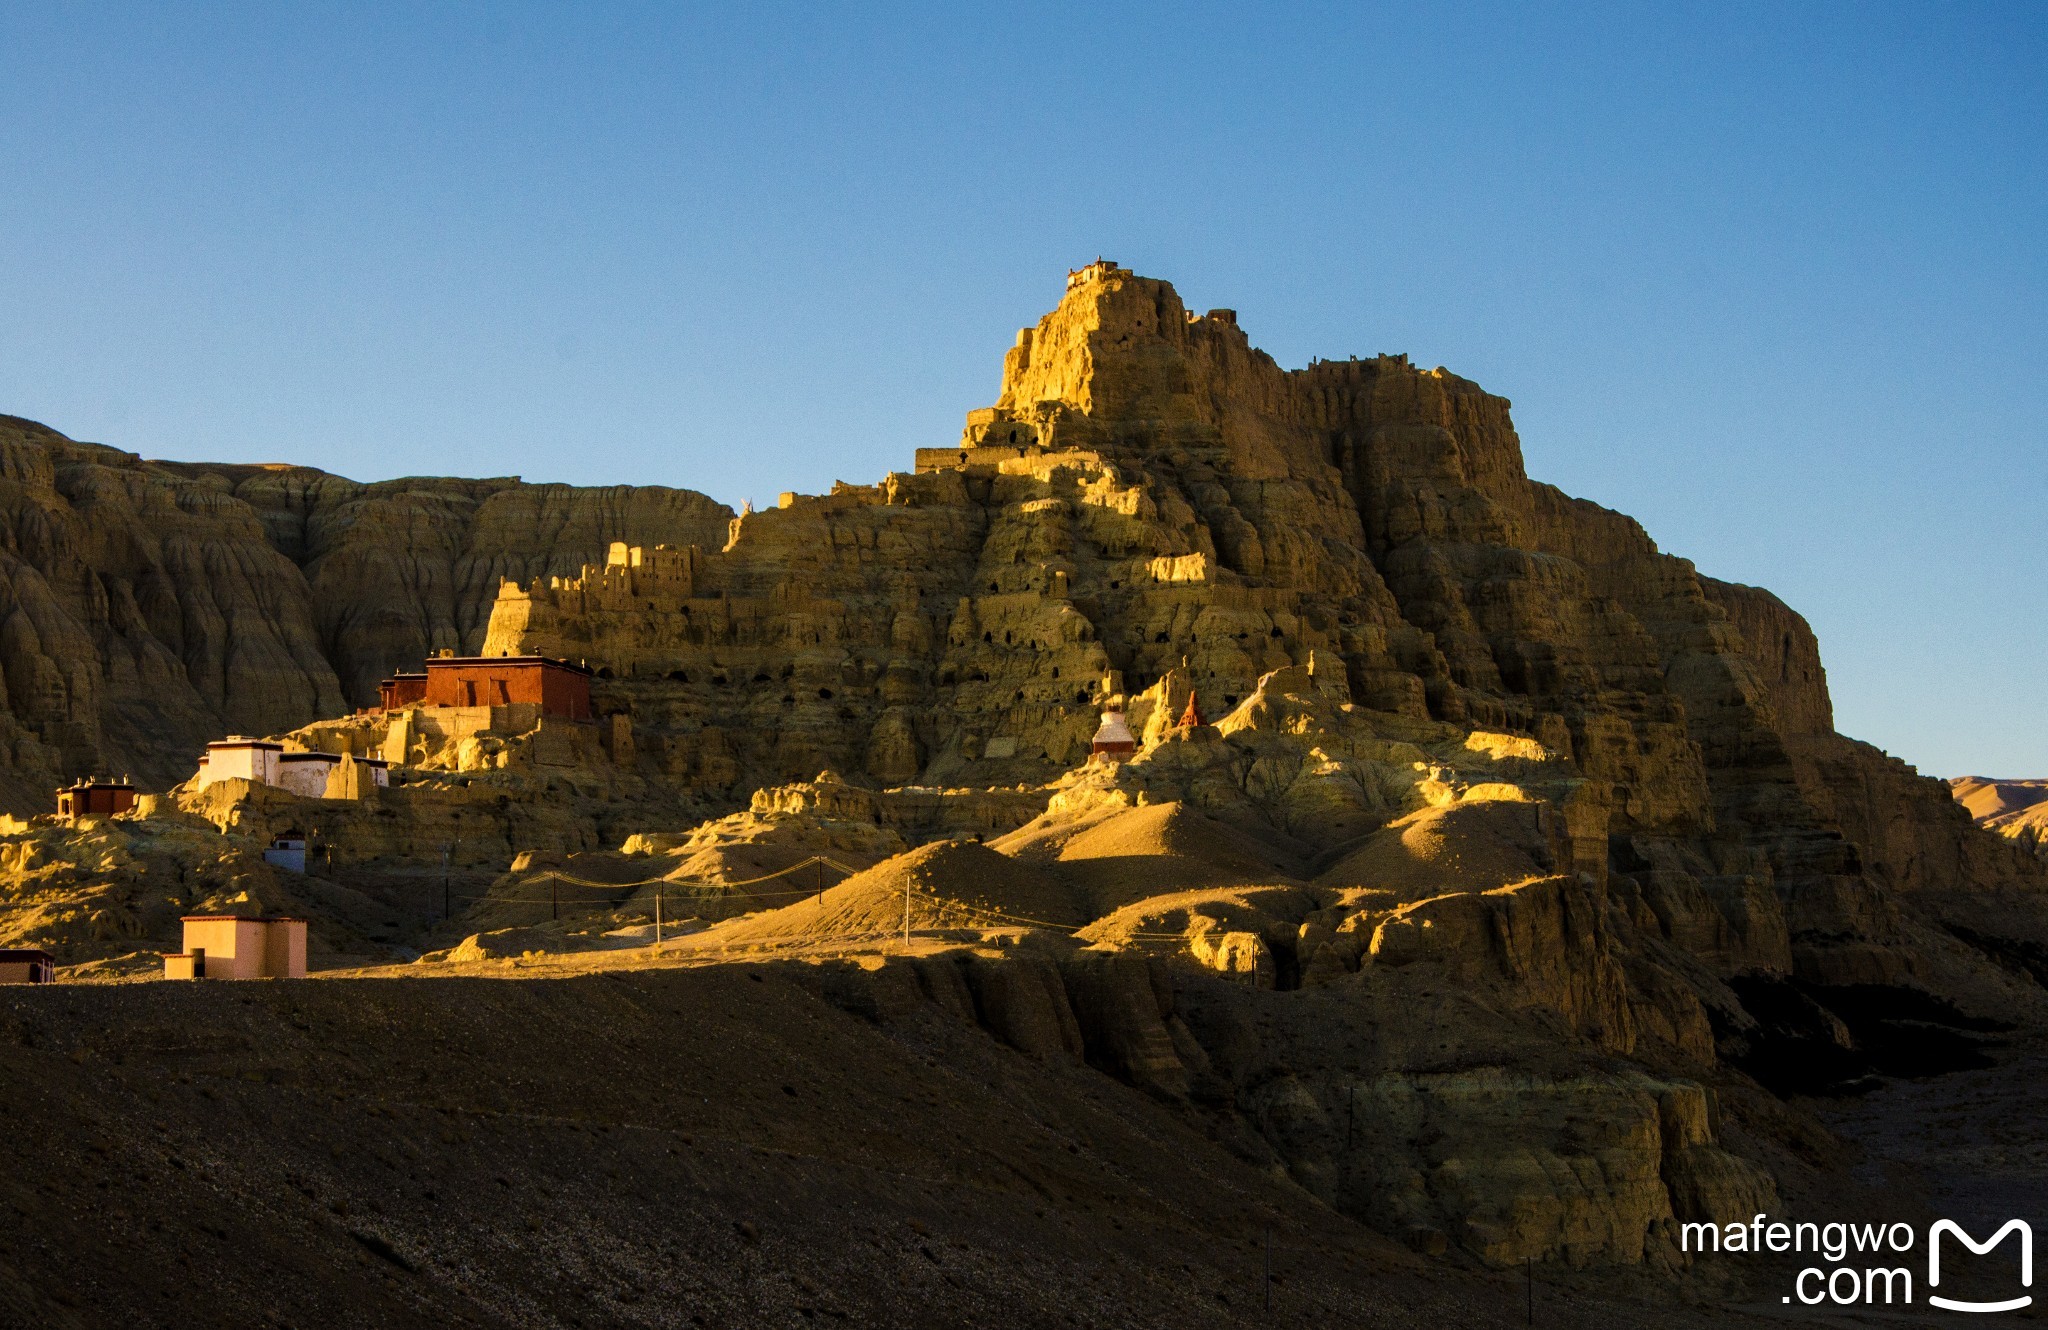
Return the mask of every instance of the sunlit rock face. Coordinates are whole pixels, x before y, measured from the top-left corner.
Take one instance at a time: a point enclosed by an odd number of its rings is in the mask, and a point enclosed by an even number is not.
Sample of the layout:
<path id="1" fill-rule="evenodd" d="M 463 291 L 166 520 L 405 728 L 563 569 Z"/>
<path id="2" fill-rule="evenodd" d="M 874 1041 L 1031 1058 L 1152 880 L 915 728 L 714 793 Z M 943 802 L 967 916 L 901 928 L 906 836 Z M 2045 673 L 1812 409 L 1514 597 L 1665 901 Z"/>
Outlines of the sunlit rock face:
<path id="1" fill-rule="evenodd" d="M 1393 356 L 1323 361 L 1289 372 L 1252 346 L 1230 310 L 1191 314 L 1170 285 L 1101 263 L 1074 273 L 1058 307 L 1016 338 L 994 407 L 972 412 L 958 447 L 918 450 L 916 470 L 741 516 L 718 546 L 615 552 L 609 563 L 503 590 L 483 649 L 584 658 L 614 680 L 612 692 L 678 779 L 743 790 L 832 768 L 884 784 L 1044 782 L 1082 761 L 1103 705 L 1179 678 L 1218 717 L 1244 701 L 1262 674 L 1317 659 L 1361 709 L 1531 737 L 1572 767 L 1601 813 L 1617 866 L 1671 916 L 1734 917 L 1746 961 L 1790 967 L 1792 948 L 1850 956 L 1891 927 L 1869 884 L 1916 888 L 2016 872 L 2013 857 L 1986 850 L 1937 790 L 1834 735 L 1818 650 L 1804 621 L 1766 592 L 1714 581 L 1659 550 L 1634 521 L 1527 478 L 1507 402 L 1454 375 Z M 1773 891 L 1793 908 L 1785 935 L 1747 925 L 1750 900 Z M 1870 806 L 1883 782 L 1911 810 L 1906 819 Z"/>

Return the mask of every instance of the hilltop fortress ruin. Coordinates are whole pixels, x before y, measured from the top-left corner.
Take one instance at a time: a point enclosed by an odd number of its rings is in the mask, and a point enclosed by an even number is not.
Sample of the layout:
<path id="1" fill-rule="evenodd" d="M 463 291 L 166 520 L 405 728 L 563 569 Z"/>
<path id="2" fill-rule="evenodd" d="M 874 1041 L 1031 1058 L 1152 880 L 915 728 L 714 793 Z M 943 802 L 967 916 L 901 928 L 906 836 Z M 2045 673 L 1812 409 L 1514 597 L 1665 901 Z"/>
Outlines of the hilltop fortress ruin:
<path id="1" fill-rule="evenodd" d="M 613 544 L 605 563 L 498 589 L 481 653 L 584 659 L 598 672 L 599 709 L 630 712 L 640 748 L 685 782 L 737 790 L 832 770 L 878 784 L 1003 785 L 1051 780 L 1084 758 L 1102 707 L 1128 703 L 1133 726 L 1153 739 L 1194 693 L 1219 717 L 1245 702 L 1264 673 L 1315 662 L 1320 687 L 1367 711 L 1523 736 L 1572 765 L 1615 843 L 1726 845 L 1683 873 L 1740 882 L 1782 871 L 1855 880 L 1844 839 L 1889 819 L 1863 799 L 1912 784 L 1904 768 L 1834 735 L 1817 644 L 1803 620 L 1766 592 L 1714 581 L 1659 550 L 1634 521 L 1527 478 L 1505 399 L 1398 355 L 1324 362 L 1289 372 L 1252 347 L 1231 310 L 1190 313 L 1170 286 L 1103 261 L 1071 273 L 1061 305 L 1015 338 L 994 406 L 971 412 L 957 447 L 918 449 L 913 470 L 738 516 L 722 547 Z M 1921 799 L 1933 844 L 1896 856 L 1867 841 L 1864 861 L 1904 885 L 1958 872 L 1973 843 L 1942 800 Z M 1337 782 L 1311 765 L 1287 776 L 1303 818 L 1328 816 L 1333 799 L 1371 816 L 1370 781 Z M 1844 767 L 1867 773 L 1846 787 L 1830 778 Z"/>

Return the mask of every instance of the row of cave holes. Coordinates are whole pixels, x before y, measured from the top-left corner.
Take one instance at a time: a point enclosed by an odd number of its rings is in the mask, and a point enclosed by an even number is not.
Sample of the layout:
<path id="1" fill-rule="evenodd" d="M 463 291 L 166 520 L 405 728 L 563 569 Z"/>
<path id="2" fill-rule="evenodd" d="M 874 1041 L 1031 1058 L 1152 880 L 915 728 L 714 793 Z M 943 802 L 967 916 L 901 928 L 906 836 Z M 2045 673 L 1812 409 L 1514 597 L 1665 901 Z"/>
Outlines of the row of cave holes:
<path id="1" fill-rule="evenodd" d="M 1121 580 L 1113 580 L 1108 583 L 1111 590 L 1122 589 L 1123 584 Z M 992 593 L 1000 593 L 999 584 L 992 581 L 989 585 L 989 591 Z"/>
<path id="2" fill-rule="evenodd" d="M 675 670 L 667 676 L 670 681 L 687 684 L 690 680 L 686 671 Z M 958 680 L 951 672 L 942 672 L 939 680 L 940 686 L 957 686 Z M 1077 705 L 1088 705 L 1092 699 L 1089 691 L 1076 690 L 1075 701 Z M 832 700 L 835 696 L 832 689 L 821 687 L 816 691 L 819 700 Z M 727 686 L 728 680 L 724 674 L 714 675 L 711 681 L 715 686 Z M 987 672 L 977 672 L 970 678 L 971 682 L 989 682 Z M 1234 707 L 1240 699 L 1235 695 L 1224 695 L 1225 707 Z M 853 713 L 848 708 L 841 708 L 841 719 L 855 719 Z M 770 682 L 769 677 L 763 672 L 754 676 L 754 682 Z M 1026 700 L 1025 691 L 1017 690 L 1015 700 L 1020 703 Z M 794 705 L 795 697 L 786 695 L 782 700 L 785 705 Z M 782 677 L 788 678 L 793 670 L 786 666 Z M 1059 667 L 1054 667 L 1051 673 L 1056 679 L 1059 675 Z"/>
<path id="3" fill-rule="evenodd" d="M 1160 644 L 1170 642 L 1170 635 L 1163 631 L 1155 635 L 1154 642 Z M 1276 624 L 1270 631 L 1270 637 L 1277 639 L 1284 637 L 1284 630 Z M 1235 640 L 1246 640 L 1250 635 L 1248 630 L 1235 633 Z"/>
<path id="4" fill-rule="evenodd" d="M 688 673 L 681 669 L 669 672 L 667 677 L 670 681 L 685 684 L 691 682 Z M 940 682 L 944 687 L 957 684 L 957 678 L 949 670 L 941 674 Z M 831 688 L 821 687 L 817 690 L 817 697 L 821 700 L 831 700 L 836 696 Z M 715 686 L 728 686 L 729 680 L 725 674 L 716 674 L 709 681 Z M 1076 703 L 1086 704 L 1091 698 L 1085 689 L 1076 693 Z M 978 672 L 971 677 L 973 682 L 988 682 L 989 676 L 984 672 Z M 759 672 L 753 678 L 753 682 L 772 682 L 766 672 Z M 780 677 L 786 681 L 793 676 L 793 666 L 785 666 Z M 1060 677 L 1060 667 L 1054 666 L 1051 671 L 1051 677 L 1056 678 Z M 1016 695 L 1018 701 L 1024 701 L 1024 694 L 1020 689 Z M 784 703 L 793 703 L 794 698 L 785 696 Z"/>
<path id="5" fill-rule="evenodd" d="M 678 669 L 668 673 L 667 679 L 672 682 L 687 684 L 691 682 L 689 674 L 685 670 Z M 711 676 L 710 683 L 714 686 L 728 686 L 730 681 L 725 673 L 718 673 Z M 779 679 L 786 682 L 794 677 L 794 665 L 785 665 L 780 672 Z M 836 694 L 829 688 L 820 687 L 816 692 L 820 700 L 832 700 Z M 767 672 L 763 671 L 753 675 L 752 682 L 757 683 L 773 682 Z"/>
<path id="6" fill-rule="evenodd" d="M 1155 634 L 1154 644 L 1164 644 L 1172 641 L 1168 631 L 1161 631 Z M 1277 639 L 1284 637 L 1284 630 L 1276 624 L 1270 631 L 1270 637 Z M 985 644 L 994 645 L 993 630 L 984 631 L 983 640 Z M 1005 631 L 1004 645 L 1015 645 L 1013 632 Z M 1235 633 L 1235 640 L 1246 640 L 1250 635 L 1248 630 Z M 1032 645 L 1036 647 L 1042 645 L 1034 641 Z M 1057 676 L 1057 668 L 1053 673 Z"/>
<path id="7" fill-rule="evenodd" d="M 678 669 L 666 675 L 669 681 L 685 684 L 692 682 L 686 670 Z M 957 686 L 958 678 L 950 671 L 942 671 L 939 680 L 940 686 Z M 727 675 L 720 673 L 712 676 L 710 684 L 721 687 L 730 685 Z M 831 700 L 836 696 L 830 688 L 821 687 L 816 691 L 819 700 Z M 1085 705 L 1091 700 L 1087 690 L 1076 690 L 1076 703 Z M 989 682 L 989 675 L 984 671 L 979 671 L 969 677 L 971 682 Z M 780 673 L 780 679 L 786 681 L 793 677 L 794 665 L 785 665 Z M 764 670 L 755 674 L 752 683 L 773 682 Z M 1167 643 L 1170 639 L 1168 633 L 1162 632 L 1155 636 L 1155 643 Z M 1234 706 L 1239 699 L 1234 695 L 1225 695 L 1225 705 Z M 1278 638 L 1284 635 L 1280 627 L 1276 626 L 1271 629 L 1271 636 Z M 1061 675 L 1060 667 L 1053 666 L 1049 676 L 1056 679 Z M 599 671 L 599 678 L 612 678 L 611 672 L 607 669 Z M 984 643 L 992 643 L 992 633 L 984 633 Z M 1024 700 L 1024 692 L 1020 689 L 1015 696 L 1019 702 Z M 1239 641 L 1245 639 L 1249 633 L 1240 632 L 1236 636 Z M 784 702 L 793 702 L 793 698 L 786 698 Z M 1006 633 L 1006 643 L 1012 636 Z"/>

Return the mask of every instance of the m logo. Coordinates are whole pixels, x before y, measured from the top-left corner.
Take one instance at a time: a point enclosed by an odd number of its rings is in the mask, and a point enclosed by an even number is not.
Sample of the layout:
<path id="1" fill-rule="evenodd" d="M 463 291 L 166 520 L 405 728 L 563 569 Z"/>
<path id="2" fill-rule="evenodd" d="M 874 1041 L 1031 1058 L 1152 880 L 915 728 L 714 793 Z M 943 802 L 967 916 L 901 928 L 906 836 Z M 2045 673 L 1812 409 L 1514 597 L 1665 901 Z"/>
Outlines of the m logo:
<path id="1" fill-rule="evenodd" d="M 2032 1264 L 2031 1229 L 2027 1223 L 2019 1219 L 2010 1220 L 1987 1241 L 1980 1244 L 1954 1222 L 1944 1219 L 1932 1224 L 1928 1234 L 1929 1257 L 1928 1283 L 1930 1288 L 1940 1285 L 1940 1240 L 1944 1233 L 1952 1234 L 1975 1255 L 1988 1254 L 2013 1232 L 2019 1233 L 2021 1285 L 2031 1288 Z M 2016 1310 L 2030 1306 L 2031 1294 L 1999 1302 L 1977 1302 L 1947 1299 L 1930 1293 L 1928 1300 L 1934 1306 L 1953 1311 L 1984 1313 Z"/>

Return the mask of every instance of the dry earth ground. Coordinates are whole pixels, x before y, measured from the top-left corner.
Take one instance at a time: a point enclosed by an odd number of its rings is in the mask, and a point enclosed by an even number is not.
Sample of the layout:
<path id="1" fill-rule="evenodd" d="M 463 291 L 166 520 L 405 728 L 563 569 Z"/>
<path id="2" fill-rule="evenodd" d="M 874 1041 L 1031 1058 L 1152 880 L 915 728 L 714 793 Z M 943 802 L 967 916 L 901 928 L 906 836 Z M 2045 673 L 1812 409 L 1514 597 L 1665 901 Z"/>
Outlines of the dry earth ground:
<path id="1" fill-rule="evenodd" d="M 829 999 L 836 967 L 789 961 L 682 966 L 617 953 L 544 963 L 437 967 L 442 977 L 359 971 L 295 983 L 111 983 L 11 989 L 0 996 L 0 1194 L 0 1325 L 169 1326 L 1508 1326 L 1524 1322 L 1523 1280 L 1395 1246 L 1234 1155 L 1226 1134 L 1086 1066 L 1037 1063 L 931 1008 L 882 1021 Z M 1581 1327 L 1745 1324 L 1662 1283 L 1543 1270 L 1536 1283 L 1538 1323 Z M 1263 1275 L 1269 1229 L 1275 1282 L 1267 1311 Z"/>

